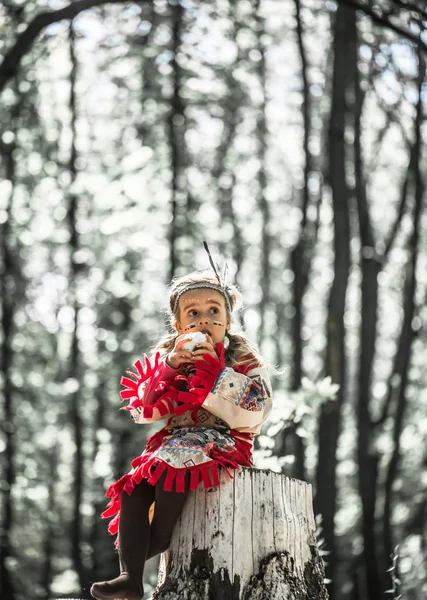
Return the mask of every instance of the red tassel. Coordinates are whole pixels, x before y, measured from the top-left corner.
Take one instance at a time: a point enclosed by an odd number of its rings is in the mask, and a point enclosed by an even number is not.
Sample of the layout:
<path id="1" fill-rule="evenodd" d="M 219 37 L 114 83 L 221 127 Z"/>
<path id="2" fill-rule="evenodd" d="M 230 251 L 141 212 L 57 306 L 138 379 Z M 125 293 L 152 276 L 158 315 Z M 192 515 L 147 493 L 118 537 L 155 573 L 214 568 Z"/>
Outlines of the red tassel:
<path id="1" fill-rule="evenodd" d="M 120 507 L 120 501 L 118 500 L 112 504 L 108 509 L 104 511 L 101 515 L 102 518 L 108 518 L 116 514 L 118 510 Z"/>
<path id="2" fill-rule="evenodd" d="M 135 391 L 133 390 L 127 390 L 129 389 L 120 391 L 120 395 L 123 400 L 128 399 L 135 396 Z"/>
<path id="3" fill-rule="evenodd" d="M 149 483 L 154 486 L 157 483 L 161 476 L 164 470 L 166 469 L 167 465 L 163 461 L 159 461 L 156 466 L 155 470 L 151 473 L 149 480 Z"/>
<path id="4" fill-rule="evenodd" d="M 178 400 L 184 404 L 189 404 L 193 406 L 200 405 L 202 404 L 204 400 L 206 395 L 204 391 L 203 392 L 203 397 L 198 394 L 197 395 L 197 390 L 194 390 L 194 392 L 179 392 L 178 395 Z"/>
<path id="5" fill-rule="evenodd" d="M 143 406 L 141 401 L 137 398 L 127 406 L 126 407 L 122 407 L 121 410 L 128 410 L 128 411 L 136 409 Z"/>
<path id="6" fill-rule="evenodd" d="M 135 382 L 138 383 L 138 375 L 128 369 L 128 370 L 125 371 L 128 376 Z"/>
<path id="7" fill-rule="evenodd" d="M 203 483 L 205 488 L 208 489 L 212 487 L 212 483 L 210 477 L 208 464 L 204 464 L 200 466 L 200 471 Z"/>
<path id="8" fill-rule="evenodd" d="M 117 534 L 118 532 L 119 518 L 120 520 L 120 513 L 118 513 L 110 522 L 108 526 L 108 532 L 113 535 Z"/>
<path id="9" fill-rule="evenodd" d="M 134 364 L 134 365 L 138 372 L 141 377 L 145 376 L 144 375 L 144 373 L 141 361 L 139 358 Z"/>
<path id="10" fill-rule="evenodd" d="M 172 491 L 173 487 L 173 483 L 175 479 L 176 473 L 175 469 L 172 467 L 168 466 L 167 474 L 166 477 L 164 485 L 164 490 L 167 491 Z"/>
<path id="11" fill-rule="evenodd" d="M 168 412 L 167 406 L 162 402 L 159 402 L 156 406 L 161 416 L 165 416 Z"/>
<path id="12" fill-rule="evenodd" d="M 137 383 L 134 381 L 126 377 L 122 377 L 120 381 L 120 384 L 125 387 L 128 387 L 137 391 L 138 387 Z"/>
<path id="13" fill-rule="evenodd" d="M 145 457 L 141 455 L 136 457 L 131 461 L 131 466 L 135 469 L 137 468 L 144 462 L 145 458 Z"/>
<path id="14" fill-rule="evenodd" d="M 135 487 L 135 483 L 134 478 L 133 480 L 134 475 L 132 475 L 123 488 L 123 491 L 127 493 L 129 495 L 131 495 Z"/>
<path id="15" fill-rule="evenodd" d="M 196 490 L 198 489 L 199 479 L 199 467 L 194 467 L 190 469 L 191 476 L 190 477 L 190 490 Z"/>
<path id="16" fill-rule="evenodd" d="M 106 492 L 106 496 L 109 497 L 113 498 L 118 495 L 119 495 L 124 485 L 130 476 L 127 472 L 126 474 L 122 476 L 119 480 L 110 486 L 109 487 Z"/>
<path id="17" fill-rule="evenodd" d="M 154 407 L 152 406 L 144 406 L 143 409 L 143 417 L 147 419 L 151 419 L 153 417 L 153 413 Z"/>
<path id="18" fill-rule="evenodd" d="M 133 475 L 133 480 L 137 486 L 138 485 L 139 485 L 144 477 L 143 476 L 143 467 L 141 467 L 137 469 Z"/>
<path id="19" fill-rule="evenodd" d="M 179 469 L 177 470 L 176 481 L 176 491 L 179 492 L 184 492 L 185 490 L 185 481 L 186 469 Z"/>
<path id="20" fill-rule="evenodd" d="M 217 463 L 213 462 L 212 462 L 210 466 L 211 466 L 212 477 L 213 483 L 214 486 L 217 487 L 220 485 L 220 481 L 218 471 L 218 467 Z"/>
<path id="21" fill-rule="evenodd" d="M 192 380 L 192 387 L 205 387 L 206 381 L 207 383 L 207 378 L 201 377 L 200 375 L 198 376 L 195 375 Z"/>

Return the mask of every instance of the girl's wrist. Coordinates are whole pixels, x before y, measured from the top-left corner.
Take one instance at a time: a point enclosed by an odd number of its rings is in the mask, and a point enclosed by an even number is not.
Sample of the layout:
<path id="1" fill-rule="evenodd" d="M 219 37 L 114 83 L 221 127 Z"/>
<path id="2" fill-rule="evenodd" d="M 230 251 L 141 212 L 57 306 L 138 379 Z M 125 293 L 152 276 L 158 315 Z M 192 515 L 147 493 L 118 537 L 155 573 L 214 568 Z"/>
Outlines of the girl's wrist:
<path id="1" fill-rule="evenodd" d="M 170 353 L 166 355 L 165 360 L 166 365 L 171 368 L 176 370 L 178 368 L 171 362 L 170 357 Z"/>

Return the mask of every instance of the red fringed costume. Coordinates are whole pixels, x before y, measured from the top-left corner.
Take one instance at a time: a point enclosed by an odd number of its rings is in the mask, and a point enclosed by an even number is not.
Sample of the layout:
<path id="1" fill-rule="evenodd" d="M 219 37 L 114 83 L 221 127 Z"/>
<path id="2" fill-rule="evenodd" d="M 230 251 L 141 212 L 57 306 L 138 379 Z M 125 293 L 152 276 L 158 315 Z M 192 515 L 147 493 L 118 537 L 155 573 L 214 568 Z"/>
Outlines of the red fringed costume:
<path id="1" fill-rule="evenodd" d="M 139 359 L 135 364 L 136 373 L 130 371 L 120 381 L 125 388 L 121 393 L 122 400 L 129 400 L 129 405 L 122 409 L 130 411 L 133 421 L 141 424 L 168 419 L 164 427 L 148 439 L 144 452 L 132 461 L 132 470 L 108 488 L 106 495 L 110 498 L 107 510 L 101 515 L 105 518 L 113 517 L 108 528 L 111 534 L 117 534 L 120 514 L 120 495 L 123 490 L 130 495 L 137 484 L 144 478 L 153 486 L 166 470 L 164 489 L 170 491 L 175 486 L 176 491 L 184 491 L 185 472 L 190 472 L 190 489 L 195 490 L 201 481 L 207 489 L 219 485 L 218 467 L 224 468 L 232 478 L 231 470 L 252 465 L 253 436 L 257 434 L 272 408 L 271 389 L 266 369 L 255 364 L 227 367 L 224 360 L 224 344 L 216 344 L 218 361 L 208 354 L 195 363 L 195 372 L 187 376 L 172 368 L 157 353 L 152 364 L 145 355 L 145 367 Z"/>

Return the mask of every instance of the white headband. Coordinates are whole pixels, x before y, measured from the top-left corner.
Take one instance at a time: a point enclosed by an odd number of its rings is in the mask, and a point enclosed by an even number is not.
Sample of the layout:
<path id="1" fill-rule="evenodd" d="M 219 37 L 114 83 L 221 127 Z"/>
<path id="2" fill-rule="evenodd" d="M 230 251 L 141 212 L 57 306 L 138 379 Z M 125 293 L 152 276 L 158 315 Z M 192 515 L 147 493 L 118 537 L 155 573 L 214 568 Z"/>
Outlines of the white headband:
<path id="1" fill-rule="evenodd" d="M 196 289 L 204 289 L 202 288 L 212 289 L 222 294 L 225 300 L 228 312 L 231 314 L 232 312 L 231 300 L 227 291 L 224 287 L 213 283 L 202 282 L 190 284 L 181 290 L 177 295 L 173 308 L 173 314 L 175 314 L 177 310 L 179 300 L 182 294 L 188 291 Z"/>

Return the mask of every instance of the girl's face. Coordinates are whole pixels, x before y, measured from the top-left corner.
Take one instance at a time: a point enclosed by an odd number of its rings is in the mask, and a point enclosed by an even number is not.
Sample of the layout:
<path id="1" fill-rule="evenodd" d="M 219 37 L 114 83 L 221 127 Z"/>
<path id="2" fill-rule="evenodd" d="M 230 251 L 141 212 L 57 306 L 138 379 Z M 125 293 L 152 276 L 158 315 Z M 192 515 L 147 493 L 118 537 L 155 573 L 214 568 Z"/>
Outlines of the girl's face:
<path id="1" fill-rule="evenodd" d="M 182 294 L 179 300 L 177 319 L 174 325 L 179 334 L 194 332 L 199 331 L 204 333 L 208 333 L 215 343 L 223 342 L 226 331 L 230 326 L 230 320 L 225 305 L 225 300 L 221 293 L 211 289 L 202 289 L 190 290 Z"/>

